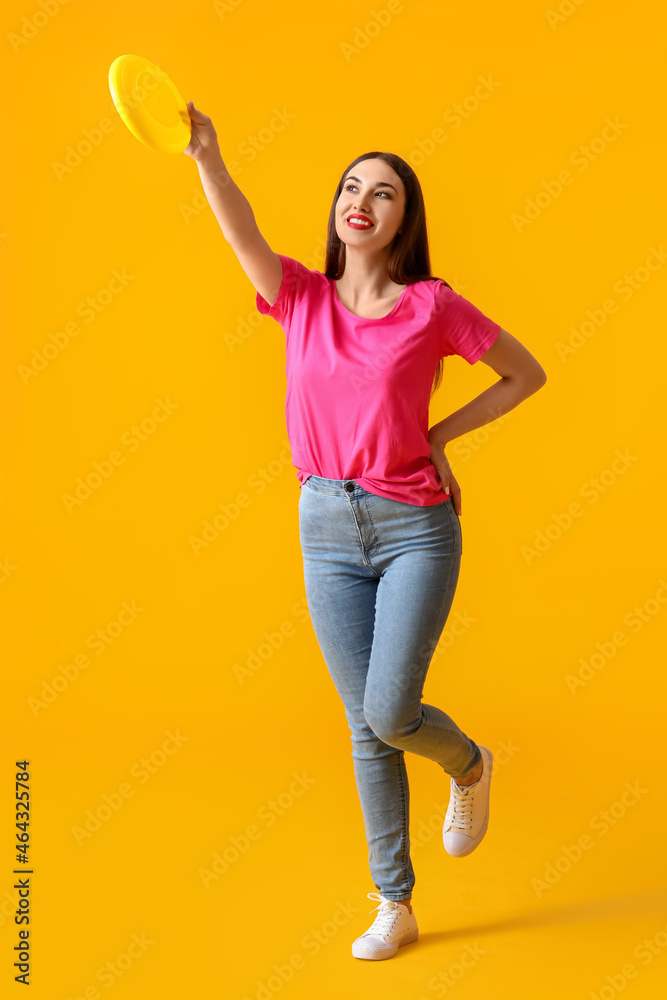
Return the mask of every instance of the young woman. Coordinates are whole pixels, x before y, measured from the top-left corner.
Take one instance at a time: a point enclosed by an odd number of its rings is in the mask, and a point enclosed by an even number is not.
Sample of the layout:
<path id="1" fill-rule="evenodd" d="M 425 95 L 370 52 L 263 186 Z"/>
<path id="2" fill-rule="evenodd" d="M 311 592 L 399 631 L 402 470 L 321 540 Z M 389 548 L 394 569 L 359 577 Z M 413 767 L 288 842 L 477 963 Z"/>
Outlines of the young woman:
<path id="1" fill-rule="evenodd" d="M 450 802 L 443 826 L 444 849 L 454 857 L 467 856 L 478 846 L 487 831 L 493 754 L 467 736 L 445 712 L 421 701 L 426 674 L 454 598 L 461 560 L 461 493 L 444 451 L 450 441 L 499 417 L 536 391 L 547 380 L 543 368 L 521 343 L 431 273 L 423 196 L 412 167 L 394 153 L 370 152 L 356 158 L 340 177 L 329 216 L 325 272 L 312 271 L 293 258 L 272 251 L 258 229 L 252 209 L 224 166 L 212 121 L 188 102 L 193 137 L 185 152 L 196 160 L 205 194 L 225 236 L 257 293 L 257 309 L 277 320 L 285 331 L 287 356 L 287 430 L 300 488 L 299 525 L 307 600 L 312 624 L 330 675 L 344 706 L 351 736 L 353 765 L 369 849 L 369 863 L 380 911 L 369 929 L 351 945 L 354 958 L 387 959 L 419 935 L 411 900 L 415 879 L 409 848 L 409 789 L 404 757 L 406 750 L 434 760 L 450 778 Z M 443 357 L 453 354 L 489 365 L 501 379 L 462 408 L 428 429 L 429 400 L 442 378 Z M 291 212 L 308 212 L 298 177 L 289 195 Z"/>

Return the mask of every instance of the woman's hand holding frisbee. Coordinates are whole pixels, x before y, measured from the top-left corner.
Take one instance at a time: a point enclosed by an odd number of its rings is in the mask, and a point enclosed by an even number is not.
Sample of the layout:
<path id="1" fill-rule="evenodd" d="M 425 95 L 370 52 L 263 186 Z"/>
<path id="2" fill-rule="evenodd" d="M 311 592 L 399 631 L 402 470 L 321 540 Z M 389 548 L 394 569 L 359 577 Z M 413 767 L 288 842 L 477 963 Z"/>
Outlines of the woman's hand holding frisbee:
<path id="1" fill-rule="evenodd" d="M 209 153 L 216 150 L 218 146 L 217 134 L 212 122 L 211 118 L 196 109 L 192 101 L 188 101 L 186 105 L 190 116 L 192 133 L 190 142 L 183 152 L 197 161 L 202 159 Z"/>

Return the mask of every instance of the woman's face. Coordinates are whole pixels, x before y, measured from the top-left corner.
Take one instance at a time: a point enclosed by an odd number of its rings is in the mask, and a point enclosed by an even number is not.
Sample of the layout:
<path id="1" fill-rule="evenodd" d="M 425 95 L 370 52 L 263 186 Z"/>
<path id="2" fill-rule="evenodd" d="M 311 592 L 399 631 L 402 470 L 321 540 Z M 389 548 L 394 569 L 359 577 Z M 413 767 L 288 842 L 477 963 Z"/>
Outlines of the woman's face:
<path id="1" fill-rule="evenodd" d="M 351 168 L 344 179 L 342 189 L 336 205 L 336 229 L 339 239 L 350 247 L 379 250 L 392 242 L 403 221 L 405 208 L 405 188 L 401 179 L 389 164 L 380 159 L 371 158 L 361 161 Z M 359 214 L 370 220 L 373 225 L 361 225 L 356 229 L 347 222 L 352 214 Z"/>

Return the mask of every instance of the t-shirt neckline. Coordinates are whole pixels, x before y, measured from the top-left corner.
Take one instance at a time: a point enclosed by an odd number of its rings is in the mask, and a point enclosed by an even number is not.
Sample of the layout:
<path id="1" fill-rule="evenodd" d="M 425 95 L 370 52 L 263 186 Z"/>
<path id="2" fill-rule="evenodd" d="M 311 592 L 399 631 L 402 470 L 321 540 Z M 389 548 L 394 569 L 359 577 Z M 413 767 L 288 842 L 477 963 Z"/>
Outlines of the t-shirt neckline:
<path id="1" fill-rule="evenodd" d="M 405 285 L 399 297 L 391 311 L 384 316 L 371 318 L 360 316 L 354 313 L 345 306 L 339 298 L 336 281 L 332 279 L 334 298 L 340 307 L 347 313 L 357 319 L 369 322 L 383 321 L 389 318 L 397 311 L 403 300 L 406 294 L 410 284 Z"/>

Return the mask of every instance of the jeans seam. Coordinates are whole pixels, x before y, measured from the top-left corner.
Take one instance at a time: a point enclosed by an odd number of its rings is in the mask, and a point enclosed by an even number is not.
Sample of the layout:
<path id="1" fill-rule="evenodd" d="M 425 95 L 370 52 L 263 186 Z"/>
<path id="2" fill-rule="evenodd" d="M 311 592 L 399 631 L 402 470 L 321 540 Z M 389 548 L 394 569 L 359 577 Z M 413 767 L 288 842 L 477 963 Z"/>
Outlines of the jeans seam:
<path id="1" fill-rule="evenodd" d="M 409 882 L 408 859 L 409 853 L 408 848 L 409 822 L 407 814 L 407 804 L 405 785 L 401 763 L 404 762 L 404 752 L 398 750 L 396 758 L 401 788 L 402 804 L 402 856 L 403 874 L 407 884 Z M 406 888 L 406 892 L 412 892 L 412 888 Z"/>
<path id="2" fill-rule="evenodd" d="M 448 575 L 446 584 L 444 590 L 445 594 L 448 594 L 450 589 L 450 584 L 455 566 L 456 556 L 448 561 Z M 431 660 L 437 647 L 437 641 L 433 644 L 437 631 L 437 621 L 434 626 L 430 642 L 433 647 L 433 652 L 431 656 Z M 449 610 L 451 610 L 451 605 L 453 601 L 453 596 L 450 602 L 450 608 L 448 611 L 447 616 L 443 624 L 441 632 L 444 631 L 447 619 L 449 618 Z M 456 537 L 456 528 L 453 521 L 451 508 L 449 511 L 450 519 Z M 427 669 L 427 673 L 430 666 L 430 660 Z"/>
<path id="3" fill-rule="evenodd" d="M 365 502 L 365 507 L 373 532 L 374 541 L 371 547 L 377 549 L 379 545 L 378 535 L 376 526 L 372 516 L 369 501 L 369 495 L 363 498 Z M 382 575 L 371 565 L 369 559 L 369 564 L 379 578 Z"/>
<path id="4" fill-rule="evenodd" d="M 372 565 L 367 555 L 366 549 L 365 549 L 362 536 L 361 531 L 353 505 L 351 495 L 349 498 L 350 508 L 357 532 L 358 540 L 361 551 L 363 561 L 367 567 L 371 569 L 379 579 L 380 575 Z"/>
<path id="5" fill-rule="evenodd" d="M 445 500 L 445 504 L 448 508 L 450 519 L 455 529 L 459 544 L 459 551 L 462 556 L 462 532 L 459 519 L 453 506 L 453 499 L 451 505 Z"/>

